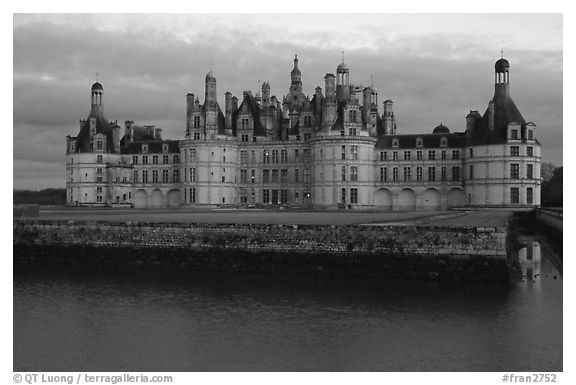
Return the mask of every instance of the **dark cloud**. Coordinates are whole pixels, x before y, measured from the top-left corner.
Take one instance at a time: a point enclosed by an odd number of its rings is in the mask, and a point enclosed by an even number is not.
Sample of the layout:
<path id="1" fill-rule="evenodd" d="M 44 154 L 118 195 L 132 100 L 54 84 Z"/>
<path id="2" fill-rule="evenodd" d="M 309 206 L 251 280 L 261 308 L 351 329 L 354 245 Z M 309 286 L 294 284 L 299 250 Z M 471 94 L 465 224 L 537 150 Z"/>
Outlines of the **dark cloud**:
<path id="1" fill-rule="evenodd" d="M 89 92 L 97 71 L 105 89 L 104 102 L 107 119 L 122 121 L 130 118 L 140 124 L 156 124 L 164 129 L 164 137 L 176 139 L 183 137 L 185 121 L 185 93 L 192 92 L 204 99 L 204 75 L 209 70 L 211 58 L 218 83 L 219 98 L 222 104 L 224 92 L 228 90 L 240 98 L 244 89 L 256 91 L 259 81 L 269 81 L 274 95 L 281 98 L 288 90 L 294 52 L 298 53 L 306 93 L 312 95 L 316 86 L 324 87 L 324 74 L 334 71 L 341 59 L 341 50 L 347 41 L 356 41 L 364 35 L 369 37 L 364 45 L 356 45 L 345 51 L 345 59 L 351 68 L 351 80 L 356 84 L 369 85 L 371 75 L 378 90 L 380 103 L 387 98 L 394 100 L 400 133 L 428 132 L 441 121 L 455 132 L 465 130 L 465 116 L 471 108 L 483 113 L 493 93 L 493 63 L 498 57 L 498 47 L 489 47 L 465 34 L 457 36 L 436 33 L 423 36 L 406 36 L 391 33 L 391 27 L 366 26 L 362 31 L 351 31 L 342 38 L 341 47 L 329 30 L 313 32 L 303 31 L 295 34 L 297 43 L 277 33 L 267 33 L 253 25 L 244 28 L 231 26 L 197 31 L 195 36 L 185 38 L 159 29 L 131 28 L 122 31 L 92 28 L 90 23 L 83 25 L 48 22 L 41 19 L 14 25 L 14 186 L 54 181 L 64 185 L 64 167 L 65 135 L 77 135 L 79 121 L 89 114 Z M 538 137 L 544 145 L 543 160 L 562 165 L 562 51 L 524 50 L 510 53 L 512 96 L 526 119 L 538 124 Z"/>

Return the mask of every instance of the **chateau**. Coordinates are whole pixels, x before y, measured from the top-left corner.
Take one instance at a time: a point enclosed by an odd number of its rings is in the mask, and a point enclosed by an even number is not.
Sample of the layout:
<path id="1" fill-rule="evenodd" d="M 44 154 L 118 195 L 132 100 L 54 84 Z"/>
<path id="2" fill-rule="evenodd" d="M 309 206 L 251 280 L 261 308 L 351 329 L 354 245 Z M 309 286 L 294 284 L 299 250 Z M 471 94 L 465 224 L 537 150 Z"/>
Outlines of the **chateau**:
<path id="1" fill-rule="evenodd" d="M 495 62 L 495 92 L 484 113 L 469 111 L 463 132 L 452 132 L 441 124 L 427 134 L 403 134 L 397 129 L 392 100 L 384 100 L 382 114 L 378 108 L 378 94 L 376 88 L 354 86 L 349 81 L 350 69 L 343 61 L 337 68 L 335 74 L 327 73 L 324 78 L 324 91 L 318 86 L 311 98 L 302 92 L 302 75 L 295 56 L 288 93 L 281 100 L 271 95 L 270 83 L 264 82 L 256 95 L 246 90 L 240 99 L 226 91 L 223 110 L 217 100 L 217 82 L 212 70 L 206 76 L 203 104 L 193 93 L 187 94 L 186 128 L 183 140 L 163 140 L 160 127 L 135 125 L 133 121 L 126 121 L 123 134 L 120 125 L 105 120 L 103 108 L 103 87 L 98 81 L 91 87 L 91 109 L 88 118 L 80 121 L 80 130 L 76 137 L 67 136 L 66 188 L 68 206 L 110 206 L 144 208 L 169 208 L 223 205 L 253 207 L 279 206 L 327 208 L 374 208 L 386 210 L 444 210 L 456 207 L 528 207 L 540 205 L 540 145 L 536 138 L 534 122 L 526 122 L 510 95 L 509 63 L 504 57 Z"/>

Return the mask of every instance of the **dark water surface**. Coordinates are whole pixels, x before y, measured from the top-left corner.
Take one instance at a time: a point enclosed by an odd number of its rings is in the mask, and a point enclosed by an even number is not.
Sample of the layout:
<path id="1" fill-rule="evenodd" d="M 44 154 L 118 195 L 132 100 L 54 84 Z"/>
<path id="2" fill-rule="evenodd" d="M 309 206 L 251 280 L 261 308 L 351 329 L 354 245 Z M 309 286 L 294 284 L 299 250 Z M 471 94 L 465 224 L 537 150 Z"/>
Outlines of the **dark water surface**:
<path id="1" fill-rule="evenodd" d="M 524 276 L 508 284 L 320 279 L 311 277 L 268 277 L 239 274 L 198 274 L 174 277 L 155 275 L 121 276 L 116 277 L 66 273 L 18 274 L 14 277 L 14 371 L 562 371 L 562 277 L 546 255 L 541 255 L 539 243 L 529 242 L 520 250 L 518 271 Z"/>

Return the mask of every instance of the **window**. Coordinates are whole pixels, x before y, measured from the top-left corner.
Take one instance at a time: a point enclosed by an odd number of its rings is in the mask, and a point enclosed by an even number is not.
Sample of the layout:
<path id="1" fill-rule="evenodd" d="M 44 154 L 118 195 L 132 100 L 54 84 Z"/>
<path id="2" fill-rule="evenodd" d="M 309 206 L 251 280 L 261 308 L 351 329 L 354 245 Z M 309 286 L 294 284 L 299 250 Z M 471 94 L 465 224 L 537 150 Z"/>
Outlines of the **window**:
<path id="1" fill-rule="evenodd" d="M 393 151 L 393 160 L 396 161 L 398 160 L 398 151 Z"/>
<path id="2" fill-rule="evenodd" d="M 423 151 L 419 150 L 417 152 L 417 160 L 422 160 L 423 158 Z"/>
<path id="3" fill-rule="evenodd" d="M 398 167 L 393 167 L 393 182 L 398 182 Z"/>
<path id="4" fill-rule="evenodd" d="M 407 182 L 411 180 L 411 168 L 409 167 L 404 167 L 403 170 L 404 181 Z"/>
<path id="5" fill-rule="evenodd" d="M 133 173 L 133 181 L 134 183 L 138 183 L 139 182 L 138 179 L 138 170 L 134 170 Z"/>
<path id="6" fill-rule="evenodd" d="M 102 150 L 103 148 L 103 142 L 102 140 L 98 140 L 97 143 L 97 150 Z"/>
<path id="7" fill-rule="evenodd" d="M 152 160 L 152 164 L 158 164 L 159 157 L 157 156 L 159 155 L 153 155 Z"/>
<path id="8" fill-rule="evenodd" d="M 298 161 L 299 159 L 299 151 L 300 150 L 296 149 L 294 151 L 294 157 L 295 161 Z"/>
<path id="9" fill-rule="evenodd" d="M 527 174 L 526 178 L 529 179 L 533 179 L 533 164 L 527 164 Z"/>
<path id="10" fill-rule="evenodd" d="M 510 146 L 510 156 L 519 156 L 519 146 Z"/>
<path id="11" fill-rule="evenodd" d="M 195 168 L 191 168 L 190 171 L 190 180 L 191 182 L 195 182 L 196 180 L 196 170 Z"/>
<path id="12" fill-rule="evenodd" d="M 446 166 L 442 166 L 441 169 L 441 181 L 446 181 L 447 179 L 447 171 Z"/>
<path id="13" fill-rule="evenodd" d="M 103 201 L 102 196 L 97 196 L 97 202 L 102 202 Z"/>
<path id="14" fill-rule="evenodd" d="M 342 166 L 341 169 L 341 179 L 342 181 L 346 181 L 346 166 Z"/>
<path id="15" fill-rule="evenodd" d="M 356 116 L 357 112 L 354 110 L 350 110 L 349 113 L 349 121 L 352 122 L 356 122 Z"/>
<path id="16" fill-rule="evenodd" d="M 435 160 L 435 152 L 434 150 L 430 150 L 429 152 L 428 150 L 428 159 L 431 160 Z"/>
<path id="17" fill-rule="evenodd" d="M 241 150 L 240 153 L 240 162 L 243 163 L 247 163 L 248 159 L 248 154 L 247 150 Z"/>
<path id="18" fill-rule="evenodd" d="M 288 202 L 288 190 L 286 189 L 281 189 L 280 192 L 280 203 L 283 204 L 287 204 Z"/>
<path id="19" fill-rule="evenodd" d="M 350 203 L 353 204 L 357 204 L 358 202 L 358 189 L 356 188 L 351 188 L 350 191 Z"/>
<path id="20" fill-rule="evenodd" d="M 410 155 L 411 155 L 410 151 L 404 151 L 404 160 L 410 160 Z"/>
<path id="21" fill-rule="evenodd" d="M 286 169 L 281 169 L 280 172 L 280 182 L 283 183 L 287 183 L 288 181 L 288 170 Z"/>
<path id="22" fill-rule="evenodd" d="M 416 141 L 416 146 L 418 147 L 422 147 L 423 143 L 421 138 L 418 138 Z"/>
<path id="23" fill-rule="evenodd" d="M 532 130 L 528 130 L 528 140 L 533 140 L 533 132 Z"/>
<path id="24" fill-rule="evenodd" d="M 303 182 L 306 183 L 310 183 L 311 181 L 311 174 L 309 169 L 305 169 L 303 172 Z M 305 192 L 305 196 L 306 198 L 306 194 Z"/>
<path id="25" fill-rule="evenodd" d="M 245 169 L 241 169 L 240 172 L 240 183 L 247 183 L 247 170 Z"/>
<path id="26" fill-rule="evenodd" d="M 191 159 L 195 160 L 196 158 L 196 150 L 197 149 L 194 148 L 190 149 L 190 155 Z"/>
<path id="27" fill-rule="evenodd" d="M 474 167 L 475 166 L 471 165 L 469 167 L 469 179 L 474 179 Z"/>
<path id="28" fill-rule="evenodd" d="M 387 159 L 387 152 L 380 152 L 380 161 L 386 161 Z"/>
<path id="29" fill-rule="evenodd" d="M 97 155 L 97 162 L 98 164 L 102 164 L 103 163 L 103 159 L 102 155 Z"/>
<path id="30" fill-rule="evenodd" d="M 190 201 L 193 203 L 197 202 L 196 201 L 196 188 L 190 188 Z"/>
<path id="31" fill-rule="evenodd" d="M 533 148 L 532 146 L 528 146 L 527 149 L 527 156 L 529 157 L 533 157 Z"/>
<path id="32" fill-rule="evenodd" d="M 251 171 L 251 183 L 254 184 L 255 182 L 255 171 L 253 168 Z"/>
<path id="33" fill-rule="evenodd" d="M 513 204 L 518 204 L 519 202 L 519 188 L 517 187 L 514 187 L 510 188 L 510 202 Z"/>
<path id="34" fill-rule="evenodd" d="M 197 115 L 193 117 L 193 128 L 199 128 L 200 126 L 200 116 Z"/>
<path id="35" fill-rule="evenodd" d="M 351 166 L 350 169 L 350 180 L 353 181 L 357 181 L 358 179 L 358 167 L 356 166 Z"/>
<path id="36" fill-rule="evenodd" d="M 357 134 L 357 132 L 356 127 L 350 127 L 349 130 L 349 135 L 352 136 L 356 136 Z"/>
<path id="37" fill-rule="evenodd" d="M 133 156 L 132 159 L 132 163 L 134 164 L 138 164 L 138 156 Z"/>
<path id="38" fill-rule="evenodd" d="M 270 203 L 270 190 L 268 189 L 264 189 L 263 192 L 263 203 Z"/>
<path id="39" fill-rule="evenodd" d="M 341 146 L 341 159 L 344 160 L 346 159 L 346 146 L 342 145 L 344 146 Z"/>
<path id="40" fill-rule="evenodd" d="M 281 163 L 287 163 L 288 159 L 288 154 L 286 149 L 282 149 L 281 152 Z"/>
<path id="41" fill-rule="evenodd" d="M 341 201 L 344 205 L 346 202 L 346 190 L 345 188 L 341 188 Z"/>
<path id="42" fill-rule="evenodd" d="M 422 181 L 422 177 L 423 171 L 422 167 L 417 167 L 417 181 Z"/>
<path id="43" fill-rule="evenodd" d="M 358 160 L 358 146 L 352 144 L 351 149 L 352 160 Z"/>
<path id="44" fill-rule="evenodd" d="M 387 168 L 385 167 L 381 167 L 380 170 L 380 181 L 383 182 L 387 182 Z"/>
<path id="45" fill-rule="evenodd" d="M 436 181 L 436 168 L 434 167 L 428 167 L 428 181 Z"/>
<path id="46" fill-rule="evenodd" d="M 101 188 L 103 187 L 97 187 L 97 194 L 101 194 L 103 189 Z"/>
<path id="47" fill-rule="evenodd" d="M 295 169 L 294 175 L 295 183 L 299 183 L 299 169 Z"/>
<path id="48" fill-rule="evenodd" d="M 273 169 L 272 172 L 272 177 L 271 179 L 272 183 L 278 183 L 278 169 Z"/>
<path id="49" fill-rule="evenodd" d="M 179 169 L 174 169 L 172 174 L 173 182 L 178 183 L 180 182 L 180 178 Z"/>
<path id="50" fill-rule="evenodd" d="M 174 154 L 173 157 L 173 162 L 174 164 L 178 164 L 180 161 L 180 155 L 178 154 Z"/>
<path id="51" fill-rule="evenodd" d="M 392 147 L 398 147 L 399 143 L 398 145 L 398 139 L 393 139 L 392 143 Z"/>
<path id="52" fill-rule="evenodd" d="M 460 158 L 460 151 L 458 150 L 453 150 L 452 153 L 452 160 L 459 160 Z"/>
<path id="53" fill-rule="evenodd" d="M 514 179 L 518 179 L 519 177 L 519 164 L 511 164 L 510 167 L 510 178 Z"/>
<path id="54" fill-rule="evenodd" d="M 270 163 L 270 154 L 268 150 L 264 150 L 263 155 L 263 163 L 267 164 Z"/>
<path id="55" fill-rule="evenodd" d="M 142 144 L 141 151 L 144 154 L 148 153 L 148 145 L 146 144 Z"/>
<path id="56" fill-rule="evenodd" d="M 162 170 L 162 183 L 168 183 L 169 181 L 169 171 L 167 169 L 163 169 L 165 170 Z"/>
<path id="57" fill-rule="evenodd" d="M 262 182 L 265 183 L 269 183 L 270 181 L 270 170 L 266 169 L 264 170 L 263 171 L 262 178 Z"/>
<path id="58" fill-rule="evenodd" d="M 518 130 L 514 129 L 512 130 L 511 131 L 511 139 L 513 140 L 517 140 L 518 138 Z"/>
<path id="59" fill-rule="evenodd" d="M 169 164 L 169 156 L 167 155 L 163 155 L 163 164 Z"/>
<path id="60" fill-rule="evenodd" d="M 142 173 L 142 183 L 148 183 L 148 170 L 143 170 Z"/>
<path id="61" fill-rule="evenodd" d="M 472 158 L 473 156 L 473 148 L 470 148 L 469 151 L 469 157 Z"/>
<path id="62" fill-rule="evenodd" d="M 241 137 L 241 141 L 244 142 L 248 142 L 249 140 L 249 135 L 247 134 L 242 134 Z"/>
<path id="63" fill-rule="evenodd" d="M 446 160 L 447 159 L 446 150 L 442 150 L 441 153 L 441 158 L 442 160 Z"/>
<path id="64" fill-rule="evenodd" d="M 256 153 L 256 151 L 255 150 L 251 150 L 252 162 L 255 163 L 257 162 Z"/>
<path id="65" fill-rule="evenodd" d="M 198 132 L 194 132 L 193 137 L 194 140 L 200 140 L 200 133 Z"/>
<path id="66" fill-rule="evenodd" d="M 272 162 L 274 163 L 278 163 L 278 150 L 273 150 L 272 153 Z"/>
<path id="67" fill-rule="evenodd" d="M 529 204 L 533 204 L 533 188 L 529 187 L 528 187 L 526 191 L 526 203 Z"/>
<path id="68" fill-rule="evenodd" d="M 158 170 L 153 170 L 152 173 L 152 183 L 158 183 Z"/>
<path id="69" fill-rule="evenodd" d="M 148 155 L 147 157 L 146 155 L 142 157 L 142 162 L 144 165 L 148 164 Z"/>

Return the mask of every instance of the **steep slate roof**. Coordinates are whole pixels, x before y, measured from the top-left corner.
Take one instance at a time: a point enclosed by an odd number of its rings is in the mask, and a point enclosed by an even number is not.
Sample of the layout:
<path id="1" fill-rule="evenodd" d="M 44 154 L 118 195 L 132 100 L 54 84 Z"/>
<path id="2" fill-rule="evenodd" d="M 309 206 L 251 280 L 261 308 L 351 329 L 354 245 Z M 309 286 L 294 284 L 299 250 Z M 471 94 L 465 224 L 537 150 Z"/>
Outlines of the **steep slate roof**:
<path id="1" fill-rule="evenodd" d="M 447 147 L 463 147 L 466 143 L 466 137 L 465 133 L 452 133 L 448 134 L 415 134 L 379 136 L 376 146 L 377 149 L 389 149 L 396 148 L 400 149 L 411 148 L 416 148 L 416 142 L 417 138 L 422 138 L 423 144 L 422 148 L 440 148 L 441 138 L 445 137 L 447 140 Z M 397 138 L 398 140 L 398 147 L 392 147 L 392 141 Z"/>
<path id="2" fill-rule="evenodd" d="M 96 119 L 96 133 L 106 135 L 106 151 L 114 153 L 113 134 L 113 127 L 120 127 L 116 124 L 108 122 L 104 116 L 101 108 L 99 109 L 93 109 L 87 119 L 83 122 L 76 140 L 76 152 L 91 152 L 92 150 L 90 139 L 90 118 L 95 117 Z"/>
<path id="3" fill-rule="evenodd" d="M 507 138 L 507 128 L 510 123 L 516 123 L 523 127 L 525 126 L 526 122 L 519 110 L 510 96 L 508 90 L 508 84 L 503 85 L 496 85 L 495 93 L 493 98 L 494 104 L 494 130 L 490 132 L 488 119 L 488 115 L 489 108 L 487 108 L 482 118 L 476 120 L 470 136 L 470 144 L 474 145 L 485 144 L 491 144 L 504 143 Z"/>
<path id="4" fill-rule="evenodd" d="M 142 144 L 148 144 L 148 153 L 155 154 L 162 154 L 162 144 L 169 144 L 168 153 L 179 153 L 179 140 L 157 140 L 155 141 L 137 141 L 128 143 L 128 145 L 121 148 L 121 152 L 124 154 L 140 154 L 141 152 Z"/>

